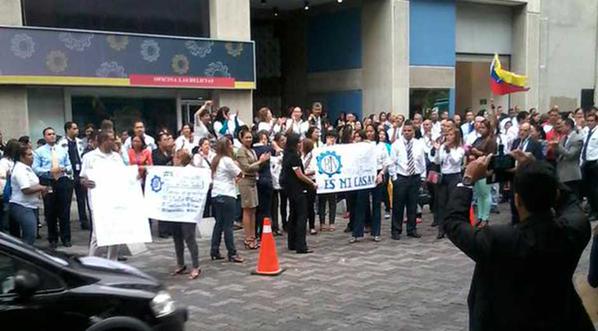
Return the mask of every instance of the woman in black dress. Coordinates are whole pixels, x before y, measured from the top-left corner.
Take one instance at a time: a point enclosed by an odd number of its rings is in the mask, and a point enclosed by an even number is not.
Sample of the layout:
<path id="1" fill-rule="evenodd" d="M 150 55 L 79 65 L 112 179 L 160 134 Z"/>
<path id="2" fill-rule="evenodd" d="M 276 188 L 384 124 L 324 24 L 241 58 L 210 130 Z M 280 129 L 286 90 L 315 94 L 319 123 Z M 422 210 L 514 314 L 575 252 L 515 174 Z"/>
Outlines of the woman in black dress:
<path id="1" fill-rule="evenodd" d="M 308 206 L 308 190 L 315 190 L 317 185 L 305 175 L 304 169 L 298 149 L 299 137 L 297 134 L 291 133 L 287 139 L 283 157 L 281 176 L 281 185 L 288 195 L 290 208 L 290 213 L 288 223 L 288 246 L 289 250 L 294 250 L 299 254 L 303 254 L 312 253 L 313 251 L 308 249 L 306 242 L 306 229 Z"/>

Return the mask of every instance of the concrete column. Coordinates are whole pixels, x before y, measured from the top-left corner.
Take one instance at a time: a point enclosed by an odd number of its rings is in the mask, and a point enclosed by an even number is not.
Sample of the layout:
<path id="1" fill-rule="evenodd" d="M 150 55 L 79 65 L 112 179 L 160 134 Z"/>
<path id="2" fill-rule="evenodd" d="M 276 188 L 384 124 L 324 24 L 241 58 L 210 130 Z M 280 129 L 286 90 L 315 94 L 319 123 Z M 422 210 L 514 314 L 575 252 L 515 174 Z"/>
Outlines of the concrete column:
<path id="1" fill-rule="evenodd" d="M 408 116 L 409 112 L 409 0 L 371 0 L 363 2 L 362 13 L 362 23 L 363 57 L 362 61 L 363 91 L 363 110 L 364 116 L 384 111 Z"/>
<path id="2" fill-rule="evenodd" d="M 534 107 L 539 107 L 540 103 L 540 71 L 539 67 L 540 61 L 540 0 L 531 0 L 528 4 L 514 9 L 513 22 L 513 35 L 512 39 L 513 47 L 511 62 L 511 70 L 517 73 L 528 75 L 528 85 L 532 88 L 527 93 L 516 93 L 511 95 L 511 106 L 518 105 L 522 109 L 528 109 Z"/>
<path id="3" fill-rule="evenodd" d="M 250 0 L 210 0 L 210 32 L 211 38 L 218 39 L 249 41 L 251 37 L 250 10 Z M 251 123 L 253 116 L 253 109 L 252 90 L 215 90 L 213 98 L 217 105 L 222 106 L 228 106 L 233 112 L 239 111 L 240 119 L 246 123 Z"/>
<path id="4" fill-rule="evenodd" d="M 29 124 L 27 100 L 27 88 L 15 86 L 11 87 L 2 86 L 0 89 L 0 116 L 3 120 L 2 132 L 6 140 L 29 134 Z M 23 26 L 22 18 L 21 0 L 0 0 L 0 24 L 4 25 Z"/>

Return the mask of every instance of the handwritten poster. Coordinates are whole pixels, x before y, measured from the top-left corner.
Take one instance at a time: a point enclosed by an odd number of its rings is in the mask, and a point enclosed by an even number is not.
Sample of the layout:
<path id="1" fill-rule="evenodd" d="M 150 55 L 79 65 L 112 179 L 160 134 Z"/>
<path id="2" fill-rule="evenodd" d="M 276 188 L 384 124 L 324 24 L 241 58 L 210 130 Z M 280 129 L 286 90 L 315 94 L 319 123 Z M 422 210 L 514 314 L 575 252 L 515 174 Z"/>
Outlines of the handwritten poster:
<path id="1" fill-rule="evenodd" d="M 376 169 L 375 148 L 374 144 L 364 143 L 358 143 L 356 144 L 342 144 L 330 146 L 326 146 L 316 149 L 313 154 L 312 162 L 315 162 L 316 176 L 316 181 L 318 186 L 317 193 L 330 193 L 372 188 L 376 186 L 375 181 L 377 173 Z"/>
<path id="2" fill-rule="evenodd" d="M 148 219 L 144 212 L 144 203 L 142 191 L 137 178 L 138 171 L 136 167 L 127 167 L 123 165 L 106 162 L 87 171 L 89 179 L 95 182 L 96 187 L 90 190 L 90 202 L 92 213 L 94 230 L 97 238 L 98 246 L 151 242 L 152 238 Z"/>
<path id="3" fill-rule="evenodd" d="M 198 168 L 190 166 L 188 167 L 174 167 L 157 166 L 148 168 L 145 187 L 145 207 L 148 217 L 162 221 L 183 222 L 196 222 L 202 219 L 204 209 L 211 180 L 211 173 L 209 169 Z"/>

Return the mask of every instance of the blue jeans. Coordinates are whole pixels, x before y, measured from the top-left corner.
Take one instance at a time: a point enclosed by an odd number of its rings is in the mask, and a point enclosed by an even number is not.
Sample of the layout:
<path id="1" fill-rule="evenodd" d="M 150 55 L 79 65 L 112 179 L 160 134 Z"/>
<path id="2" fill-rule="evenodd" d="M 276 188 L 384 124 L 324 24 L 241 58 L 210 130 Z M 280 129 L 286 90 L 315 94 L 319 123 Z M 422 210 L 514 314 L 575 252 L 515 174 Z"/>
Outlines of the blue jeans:
<path id="1" fill-rule="evenodd" d="M 13 219 L 20 225 L 21 231 L 21 237 L 22 241 L 28 244 L 33 245 L 36 238 L 37 230 L 37 219 L 38 209 L 29 208 L 15 203 L 10 203 L 10 214 Z"/>
<path id="2" fill-rule="evenodd" d="M 229 257 L 234 256 L 237 254 L 234 242 L 233 229 L 233 224 L 235 215 L 237 199 L 230 197 L 220 195 L 212 198 L 212 211 L 215 218 L 215 224 L 211 240 L 211 256 L 215 256 L 219 255 L 219 249 L 223 231 L 224 233 L 224 239 L 228 252 Z"/>

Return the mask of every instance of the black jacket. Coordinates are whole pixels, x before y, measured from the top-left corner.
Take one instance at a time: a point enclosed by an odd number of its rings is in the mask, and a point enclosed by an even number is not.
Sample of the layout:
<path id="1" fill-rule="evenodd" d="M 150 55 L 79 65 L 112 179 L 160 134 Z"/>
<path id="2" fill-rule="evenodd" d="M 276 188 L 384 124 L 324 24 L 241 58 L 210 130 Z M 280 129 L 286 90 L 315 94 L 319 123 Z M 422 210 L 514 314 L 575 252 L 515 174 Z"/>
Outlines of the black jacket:
<path id="1" fill-rule="evenodd" d="M 524 151 L 524 152 L 528 152 L 532 154 L 537 160 L 541 160 L 545 159 L 545 157 L 543 151 L 542 144 L 539 142 L 535 140 L 530 138 Z M 518 148 L 521 143 L 521 138 L 517 138 L 513 141 L 512 145 L 511 150 L 514 150 Z"/>
<path id="2" fill-rule="evenodd" d="M 492 225 L 488 227 L 475 229 L 469 223 L 468 216 L 472 198 L 472 190 L 464 187 L 453 190 L 444 223 L 446 233 L 452 242 L 476 263 L 468 298 L 470 330 L 542 331 L 551 330 L 557 331 L 575 330 L 579 331 L 594 330 L 593 326 L 573 285 L 572 278 L 580 257 L 590 238 L 590 224 L 571 193 L 562 190 L 556 217 L 549 211 L 543 214 L 533 215 L 518 225 Z"/>

